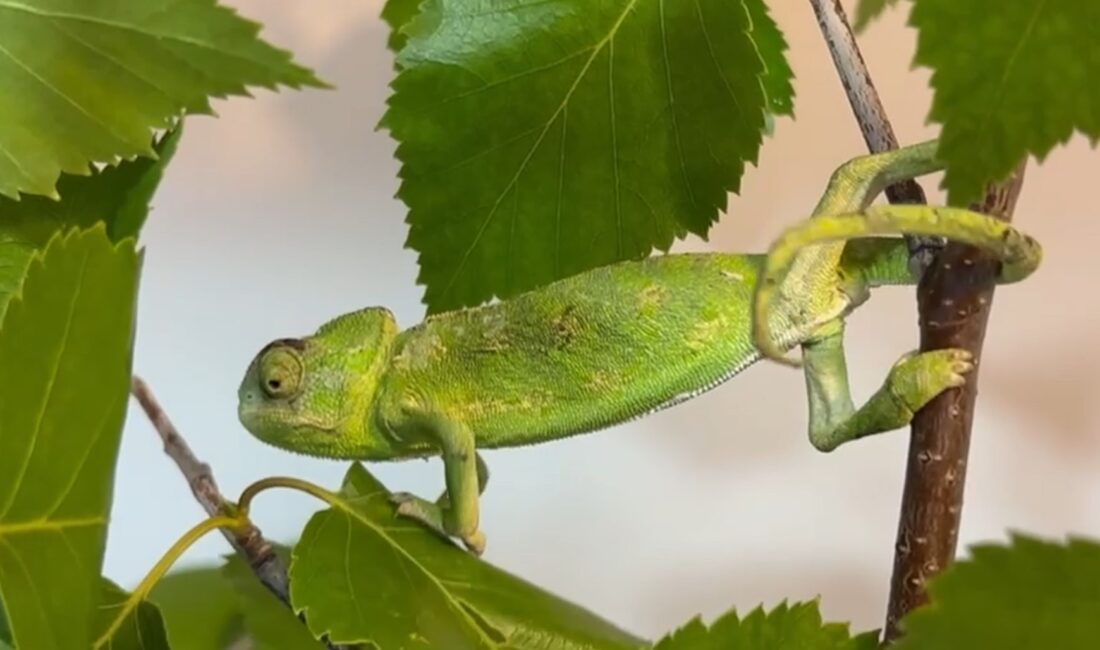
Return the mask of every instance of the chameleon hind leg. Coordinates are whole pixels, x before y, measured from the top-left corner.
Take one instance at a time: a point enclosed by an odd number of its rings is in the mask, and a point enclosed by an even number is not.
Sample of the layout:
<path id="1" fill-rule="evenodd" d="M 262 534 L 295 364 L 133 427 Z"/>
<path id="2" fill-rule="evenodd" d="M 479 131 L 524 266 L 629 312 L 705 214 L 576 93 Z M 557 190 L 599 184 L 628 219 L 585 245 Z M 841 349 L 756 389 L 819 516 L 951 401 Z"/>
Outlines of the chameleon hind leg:
<path id="1" fill-rule="evenodd" d="M 966 374 L 973 370 L 972 356 L 967 350 L 948 349 L 906 354 L 894 364 L 882 385 L 859 410 L 854 407 L 850 394 L 843 342 L 843 322 L 838 319 L 829 323 L 802 346 L 804 369 L 810 410 L 809 435 L 812 444 L 821 451 L 831 451 L 841 444 L 869 435 L 899 428 L 909 424 L 915 413 L 943 390 L 963 385 Z"/>
<path id="2" fill-rule="evenodd" d="M 957 348 L 905 354 L 891 369 L 882 387 L 858 410 L 851 401 L 843 343 L 843 312 L 817 327 L 801 344 L 810 412 L 809 436 L 815 447 L 826 452 L 850 440 L 904 426 L 910 422 L 914 413 L 942 391 L 961 385 L 974 366 L 970 353 Z M 818 244 L 891 234 L 938 235 L 991 250 L 1001 259 L 1000 283 L 1021 281 L 1036 269 L 1042 257 L 1038 243 L 1004 222 L 968 210 L 919 206 L 885 206 L 870 208 L 860 213 L 814 217 L 787 231 L 771 248 L 754 297 L 753 340 L 764 356 L 782 359 L 782 347 L 772 338 L 770 328 L 772 309 L 787 309 L 779 289 L 801 250 Z M 871 241 L 857 254 L 825 270 L 827 282 L 819 286 L 834 297 L 846 293 L 849 301 L 859 300 L 868 287 L 884 284 L 915 283 L 896 240 Z"/>
<path id="3" fill-rule="evenodd" d="M 485 538 L 478 528 L 479 514 L 479 498 L 487 485 L 489 478 L 488 466 L 473 447 L 473 438 L 464 427 L 456 425 L 447 425 L 440 427 L 454 437 L 442 445 L 442 457 L 445 469 L 446 491 L 434 502 L 404 492 L 391 494 L 391 499 L 397 506 L 397 514 L 416 520 L 443 537 L 458 537 L 471 552 L 480 555 L 485 549 Z"/>

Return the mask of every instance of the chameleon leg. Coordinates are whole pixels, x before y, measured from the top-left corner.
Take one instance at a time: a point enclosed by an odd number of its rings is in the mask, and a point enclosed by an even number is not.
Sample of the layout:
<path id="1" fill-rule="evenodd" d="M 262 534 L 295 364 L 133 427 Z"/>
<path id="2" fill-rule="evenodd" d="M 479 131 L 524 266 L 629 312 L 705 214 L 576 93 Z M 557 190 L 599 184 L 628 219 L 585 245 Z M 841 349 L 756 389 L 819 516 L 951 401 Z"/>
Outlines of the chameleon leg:
<path id="1" fill-rule="evenodd" d="M 459 424 L 441 421 L 434 429 L 442 451 L 446 483 L 447 503 L 434 503 L 406 493 L 396 493 L 390 497 L 398 505 L 397 514 L 418 520 L 440 534 L 459 538 L 470 551 L 478 555 L 484 551 L 485 538 L 478 528 L 479 519 L 478 500 L 482 485 L 478 471 L 479 459 L 474 446 L 474 436 L 466 427 Z M 485 470 L 484 479 L 488 478 Z"/>
<path id="2" fill-rule="evenodd" d="M 946 349 L 904 355 L 891 369 L 882 387 L 859 409 L 855 409 L 850 394 L 843 345 L 843 323 L 839 320 L 827 324 L 815 338 L 803 344 L 802 349 L 810 412 L 809 436 L 813 445 L 821 451 L 831 451 L 843 443 L 869 435 L 899 428 L 909 423 L 916 411 L 941 392 L 949 388 L 960 386 L 965 382 L 965 375 L 973 369 L 972 358 L 969 352 L 961 349 Z"/>
<path id="3" fill-rule="evenodd" d="M 482 495 L 487 487 L 490 475 L 488 467 L 482 456 L 475 452 L 475 459 L 478 482 L 478 496 Z M 442 508 L 448 508 L 450 503 L 448 493 L 445 489 L 435 503 Z"/>

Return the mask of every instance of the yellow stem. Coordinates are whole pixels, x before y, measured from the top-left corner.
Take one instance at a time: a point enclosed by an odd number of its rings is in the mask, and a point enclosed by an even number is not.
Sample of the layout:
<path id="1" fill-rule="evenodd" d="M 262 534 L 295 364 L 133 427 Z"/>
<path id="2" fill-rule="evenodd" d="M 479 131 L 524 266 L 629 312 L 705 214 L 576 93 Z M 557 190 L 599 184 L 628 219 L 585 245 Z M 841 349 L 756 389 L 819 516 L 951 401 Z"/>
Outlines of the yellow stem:
<path id="1" fill-rule="evenodd" d="M 339 507 L 343 500 L 335 493 L 307 481 L 290 477 L 271 477 L 256 481 L 245 488 L 242 492 L 237 504 L 240 517 L 247 518 L 251 503 L 255 496 L 266 490 L 279 487 L 291 489 L 306 493 L 319 499 L 334 507 Z"/>
<path id="2" fill-rule="evenodd" d="M 158 561 L 129 596 L 115 618 L 104 632 L 93 644 L 93 650 L 98 650 L 111 640 L 128 616 L 146 597 L 156 583 L 188 548 L 207 533 L 222 527 L 231 528 L 238 528 L 247 521 L 243 515 L 237 518 L 218 516 L 208 518 L 193 527 L 181 536 Z"/>

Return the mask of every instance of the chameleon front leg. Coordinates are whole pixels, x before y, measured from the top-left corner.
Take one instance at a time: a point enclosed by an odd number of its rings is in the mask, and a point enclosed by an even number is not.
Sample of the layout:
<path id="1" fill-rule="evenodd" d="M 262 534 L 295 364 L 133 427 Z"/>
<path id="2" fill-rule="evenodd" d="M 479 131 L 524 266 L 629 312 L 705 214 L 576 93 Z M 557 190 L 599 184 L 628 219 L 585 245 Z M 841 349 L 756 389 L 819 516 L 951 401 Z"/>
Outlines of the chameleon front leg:
<path id="1" fill-rule="evenodd" d="M 434 503 L 407 493 L 394 493 L 391 498 L 397 505 L 397 514 L 417 520 L 444 536 L 459 538 L 470 551 L 477 555 L 481 554 L 485 547 L 485 536 L 479 529 L 479 497 L 488 479 L 487 467 L 476 451 L 473 433 L 465 425 L 440 418 L 432 418 L 428 425 L 430 433 L 439 445 L 445 473 L 446 494 Z"/>
<path id="2" fill-rule="evenodd" d="M 869 435 L 903 427 L 911 421 L 915 412 L 944 390 L 963 385 L 966 375 L 973 369 L 972 356 L 967 350 L 947 349 L 904 355 L 891 369 L 882 387 L 858 410 L 854 408 L 850 393 L 843 344 L 843 321 L 836 319 L 820 329 L 813 338 L 802 345 L 804 369 L 810 410 L 809 435 L 812 444 L 821 451 L 831 451 L 843 443 Z"/>

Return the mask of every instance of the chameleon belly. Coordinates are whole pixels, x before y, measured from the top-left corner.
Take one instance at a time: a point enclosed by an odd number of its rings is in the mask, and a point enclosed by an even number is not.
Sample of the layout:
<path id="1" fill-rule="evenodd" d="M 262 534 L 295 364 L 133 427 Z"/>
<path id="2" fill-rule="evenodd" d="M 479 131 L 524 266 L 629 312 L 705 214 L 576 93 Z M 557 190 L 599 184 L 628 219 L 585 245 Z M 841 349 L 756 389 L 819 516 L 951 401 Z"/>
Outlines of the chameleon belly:
<path id="1" fill-rule="evenodd" d="M 452 421 L 462 421 L 473 430 L 478 448 L 505 447 L 564 437 L 607 427 L 673 405 L 720 384 L 757 359 L 757 351 L 750 344 L 748 311 L 762 257 L 719 254 L 676 254 L 613 265 L 564 279 L 534 292 L 483 307 L 440 314 L 400 334 L 381 390 L 390 397 L 409 394 Z"/>

